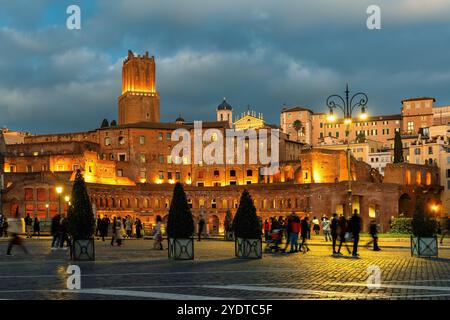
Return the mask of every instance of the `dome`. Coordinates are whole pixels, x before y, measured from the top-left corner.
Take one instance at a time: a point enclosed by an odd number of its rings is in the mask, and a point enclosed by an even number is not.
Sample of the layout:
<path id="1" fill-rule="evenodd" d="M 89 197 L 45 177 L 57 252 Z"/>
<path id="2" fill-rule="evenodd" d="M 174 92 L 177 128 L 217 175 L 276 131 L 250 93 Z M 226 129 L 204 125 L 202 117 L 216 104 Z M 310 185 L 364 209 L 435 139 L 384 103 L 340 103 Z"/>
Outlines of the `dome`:
<path id="1" fill-rule="evenodd" d="M 184 123 L 185 121 L 181 116 L 180 114 L 179 117 L 174 121 L 177 123 Z"/>
<path id="2" fill-rule="evenodd" d="M 226 99 L 224 98 L 221 104 L 218 105 L 217 110 L 232 110 L 232 106 L 226 102 Z"/>

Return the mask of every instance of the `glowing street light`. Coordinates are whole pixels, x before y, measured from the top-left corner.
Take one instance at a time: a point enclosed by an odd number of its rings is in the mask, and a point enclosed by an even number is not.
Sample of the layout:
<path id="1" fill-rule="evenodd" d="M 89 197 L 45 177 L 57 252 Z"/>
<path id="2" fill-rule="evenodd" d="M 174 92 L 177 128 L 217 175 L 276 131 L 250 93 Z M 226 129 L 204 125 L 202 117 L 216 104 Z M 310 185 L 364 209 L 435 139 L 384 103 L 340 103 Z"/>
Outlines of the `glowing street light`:
<path id="1" fill-rule="evenodd" d="M 63 187 L 62 186 L 58 186 L 55 188 L 58 195 L 58 214 L 61 215 L 61 194 L 63 190 Z"/>

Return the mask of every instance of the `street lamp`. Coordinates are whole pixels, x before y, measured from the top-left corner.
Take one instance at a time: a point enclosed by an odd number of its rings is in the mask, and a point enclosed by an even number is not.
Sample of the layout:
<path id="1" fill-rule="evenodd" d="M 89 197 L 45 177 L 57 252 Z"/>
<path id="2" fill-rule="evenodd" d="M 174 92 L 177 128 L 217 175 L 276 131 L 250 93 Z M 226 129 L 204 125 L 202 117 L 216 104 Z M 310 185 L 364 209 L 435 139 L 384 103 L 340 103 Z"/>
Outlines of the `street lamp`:
<path id="1" fill-rule="evenodd" d="M 46 220 L 48 220 L 49 216 L 49 204 L 47 203 L 45 204 L 46 212 Z"/>
<path id="2" fill-rule="evenodd" d="M 64 199 L 67 205 L 67 210 L 66 215 L 68 212 L 68 207 L 71 205 L 70 200 L 70 196 L 66 195 Z"/>
<path id="3" fill-rule="evenodd" d="M 350 148 L 350 129 L 352 121 L 352 112 L 360 107 L 361 111 L 359 116 L 360 120 L 367 120 L 367 115 L 366 111 L 368 99 L 367 95 L 362 92 L 358 92 L 350 97 L 349 94 L 348 84 L 347 83 L 345 93 L 345 98 L 337 94 L 331 95 L 327 98 L 326 103 L 329 109 L 329 114 L 327 118 L 329 122 L 335 122 L 336 118 L 333 111 L 339 109 L 343 112 L 345 128 L 345 135 L 347 144 L 347 148 L 346 152 L 347 156 L 348 182 L 348 191 L 347 189 L 349 205 L 349 217 L 352 213 L 352 187 L 351 183 L 352 179 L 350 157 L 351 159 Z"/>
<path id="4" fill-rule="evenodd" d="M 61 215 L 61 194 L 63 190 L 64 189 L 60 186 L 57 186 L 56 189 L 56 191 L 58 195 L 58 214 Z"/>

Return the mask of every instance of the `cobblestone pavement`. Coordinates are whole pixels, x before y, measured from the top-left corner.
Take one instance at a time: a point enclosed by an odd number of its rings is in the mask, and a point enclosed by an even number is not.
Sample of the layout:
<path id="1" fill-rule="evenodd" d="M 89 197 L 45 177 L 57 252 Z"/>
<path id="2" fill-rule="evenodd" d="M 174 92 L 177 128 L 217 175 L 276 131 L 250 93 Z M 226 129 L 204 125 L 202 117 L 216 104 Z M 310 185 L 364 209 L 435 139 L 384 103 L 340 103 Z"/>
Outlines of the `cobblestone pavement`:
<path id="1" fill-rule="evenodd" d="M 307 254 L 265 254 L 261 260 L 242 260 L 234 258 L 234 242 L 210 241 L 195 242 L 195 261 L 168 261 L 166 251 L 151 250 L 152 240 L 129 240 L 121 247 L 111 247 L 108 242 L 96 241 L 96 262 L 76 262 L 81 269 L 81 290 L 68 290 L 66 284 L 68 276 L 66 270 L 70 263 L 65 250 L 51 251 L 49 240 L 29 240 L 25 243 L 30 251 L 29 256 L 22 253 L 19 248 L 14 248 L 14 257 L 5 256 L 7 242 L 0 239 L 0 299 L 202 299 L 450 299 L 450 249 L 441 249 L 438 259 L 411 258 L 408 247 L 386 247 L 380 253 L 361 248 L 359 259 L 348 257 L 331 257 L 329 246 L 313 245 Z M 381 271 L 381 284 L 379 288 L 367 288 L 370 267 L 379 267 Z"/>

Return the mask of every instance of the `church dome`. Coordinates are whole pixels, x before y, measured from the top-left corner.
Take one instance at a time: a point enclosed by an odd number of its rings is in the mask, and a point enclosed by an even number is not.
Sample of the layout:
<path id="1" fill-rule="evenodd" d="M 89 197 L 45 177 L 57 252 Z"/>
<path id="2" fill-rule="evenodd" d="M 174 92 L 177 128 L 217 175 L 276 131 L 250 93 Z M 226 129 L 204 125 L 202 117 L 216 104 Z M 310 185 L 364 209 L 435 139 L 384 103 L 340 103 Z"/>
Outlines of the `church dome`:
<path id="1" fill-rule="evenodd" d="M 177 123 L 181 123 L 182 125 L 185 121 L 184 118 L 180 117 L 182 116 L 180 114 L 179 117 L 174 121 Z"/>
<path id="2" fill-rule="evenodd" d="M 232 110 L 232 106 L 226 102 L 226 99 L 224 98 L 221 104 L 218 105 L 217 110 Z"/>

